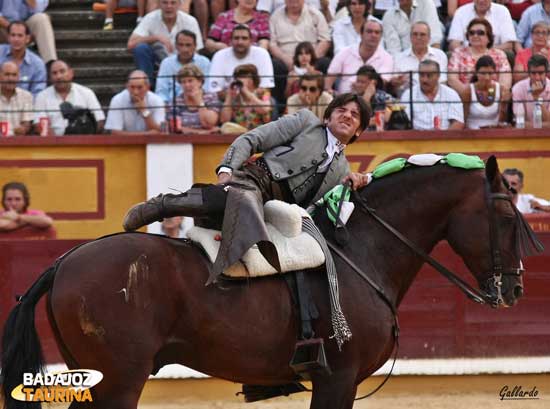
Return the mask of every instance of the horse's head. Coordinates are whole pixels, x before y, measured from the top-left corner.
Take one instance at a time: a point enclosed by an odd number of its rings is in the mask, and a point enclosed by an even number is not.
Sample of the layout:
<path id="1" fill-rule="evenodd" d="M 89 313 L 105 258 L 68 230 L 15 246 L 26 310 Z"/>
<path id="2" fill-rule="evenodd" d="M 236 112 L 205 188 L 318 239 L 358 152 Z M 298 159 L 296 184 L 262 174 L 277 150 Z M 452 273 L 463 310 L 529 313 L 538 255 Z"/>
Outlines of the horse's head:
<path id="1" fill-rule="evenodd" d="M 477 186 L 471 186 L 471 194 L 466 195 L 451 215 L 448 227 L 448 241 L 455 251 L 462 256 L 465 263 L 476 278 L 482 291 L 486 293 L 488 299 L 494 307 L 514 305 L 523 293 L 523 271 L 521 257 L 529 255 L 536 251 L 542 251 L 542 246 L 527 223 L 512 202 L 510 193 L 504 183 L 495 157 L 491 156 L 487 161 L 484 181 Z"/>

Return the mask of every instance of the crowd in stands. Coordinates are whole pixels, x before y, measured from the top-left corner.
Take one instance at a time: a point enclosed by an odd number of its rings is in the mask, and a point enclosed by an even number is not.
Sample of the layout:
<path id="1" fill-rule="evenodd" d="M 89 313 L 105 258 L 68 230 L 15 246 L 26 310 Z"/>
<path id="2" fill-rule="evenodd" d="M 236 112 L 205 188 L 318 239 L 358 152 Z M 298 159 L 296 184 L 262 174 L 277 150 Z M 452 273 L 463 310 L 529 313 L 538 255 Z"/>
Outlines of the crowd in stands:
<path id="1" fill-rule="evenodd" d="M 303 108 L 309 109 L 322 118 L 326 106 L 337 93 L 354 92 L 363 96 L 374 112 L 371 129 L 474 129 L 505 126 L 550 127 L 550 86 L 548 77 L 550 52 L 550 0 L 448 0 L 443 4 L 438 0 L 307 0 L 107 0 L 103 30 L 113 30 L 113 11 L 118 7 L 138 7 L 137 24 L 126 44 L 134 57 L 136 70 L 128 77 L 126 89 L 114 96 L 105 114 L 92 90 L 73 81 L 73 71 L 67 62 L 57 59 L 50 18 L 45 13 L 48 0 L 0 0 L 0 38 L 7 43 L 0 46 L 0 120 L 9 124 L 1 128 L 4 135 L 22 135 L 31 132 L 44 135 L 62 135 L 84 129 L 73 126 L 74 118 L 91 122 L 96 133 L 105 131 L 113 134 L 170 132 L 191 133 L 241 132 Z M 40 57 L 27 47 L 35 42 Z"/>

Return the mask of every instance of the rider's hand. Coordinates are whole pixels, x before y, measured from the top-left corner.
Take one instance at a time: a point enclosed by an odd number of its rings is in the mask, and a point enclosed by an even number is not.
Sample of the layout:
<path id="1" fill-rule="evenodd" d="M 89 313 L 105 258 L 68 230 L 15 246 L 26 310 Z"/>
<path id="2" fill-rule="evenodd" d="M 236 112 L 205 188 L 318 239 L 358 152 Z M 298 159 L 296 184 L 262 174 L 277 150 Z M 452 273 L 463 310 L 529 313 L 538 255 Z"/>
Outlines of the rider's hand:
<path id="1" fill-rule="evenodd" d="M 352 190 L 356 190 L 367 185 L 369 181 L 368 176 L 361 173 L 355 172 L 350 172 L 342 181 L 344 184 L 351 180 L 352 184 Z"/>
<path id="2" fill-rule="evenodd" d="M 224 172 L 220 172 L 218 175 L 218 184 L 224 184 L 230 182 L 232 178 L 232 176 L 230 173 Z"/>

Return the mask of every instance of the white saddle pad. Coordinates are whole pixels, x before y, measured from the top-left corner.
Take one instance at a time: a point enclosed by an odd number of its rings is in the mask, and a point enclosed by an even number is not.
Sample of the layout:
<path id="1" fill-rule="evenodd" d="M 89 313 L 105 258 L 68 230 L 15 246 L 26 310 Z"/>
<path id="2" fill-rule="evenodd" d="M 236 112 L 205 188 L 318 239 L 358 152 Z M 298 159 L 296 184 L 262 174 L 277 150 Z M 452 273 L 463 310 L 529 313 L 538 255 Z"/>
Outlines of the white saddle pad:
<path id="1" fill-rule="evenodd" d="M 306 233 L 301 233 L 301 218 L 309 216 L 305 210 L 296 205 L 291 205 L 278 201 L 270 201 L 265 204 L 264 209 L 267 229 L 271 240 L 277 249 L 282 272 L 286 272 L 317 267 L 325 263 L 324 253 L 315 239 Z M 254 246 L 245 253 L 241 260 L 227 269 L 224 274 L 233 277 L 257 277 L 278 273 L 263 257 L 257 247 Z M 199 243 L 205 250 L 211 262 L 215 261 L 221 242 L 214 239 L 221 236 L 221 232 L 195 226 L 186 233 L 191 240 Z M 300 229 L 297 231 L 297 222 L 299 222 Z"/>

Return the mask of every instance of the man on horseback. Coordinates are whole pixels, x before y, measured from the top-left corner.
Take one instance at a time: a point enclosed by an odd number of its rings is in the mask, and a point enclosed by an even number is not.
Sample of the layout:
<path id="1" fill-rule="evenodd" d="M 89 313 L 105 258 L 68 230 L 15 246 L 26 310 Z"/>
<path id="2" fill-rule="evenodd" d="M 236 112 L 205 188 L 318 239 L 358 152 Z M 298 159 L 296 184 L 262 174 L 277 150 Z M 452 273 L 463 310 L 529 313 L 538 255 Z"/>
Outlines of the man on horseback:
<path id="1" fill-rule="evenodd" d="M 178 215 L 200 217 L 223 215 L 222 241 L 219 255 L 214 265 L 214 272 L 221 272 L 241 257 L 255 243 L 264 256 L 276 269 L 280 270 L 275 248 L 270 242 L 263 221 L 262 204 L 269 200 L 276 199 L 306 207 L 318 200 L 337 184 L 350 180 L 355 189 L 368 183 L 365 175 L 351 172 L 343 151 L 347 144 L 351 143 L 368 127 L 369 117 L 368 107 L 362 98 L 350 93 L 337 96 L 327 107 L 322 123 L 312 112 L 305 109 L 254 129 L 238 137 L 227 150 L 221 163 L 217 169 L 218 185 L 194 187 L 184 193 L 160 195 L 130 209 L 123 222 L 124 230 L 131 231 L 164 218 Z M 264 154 L 255 160 L 250 160 L 251 156 L 259 153 Z"/>

